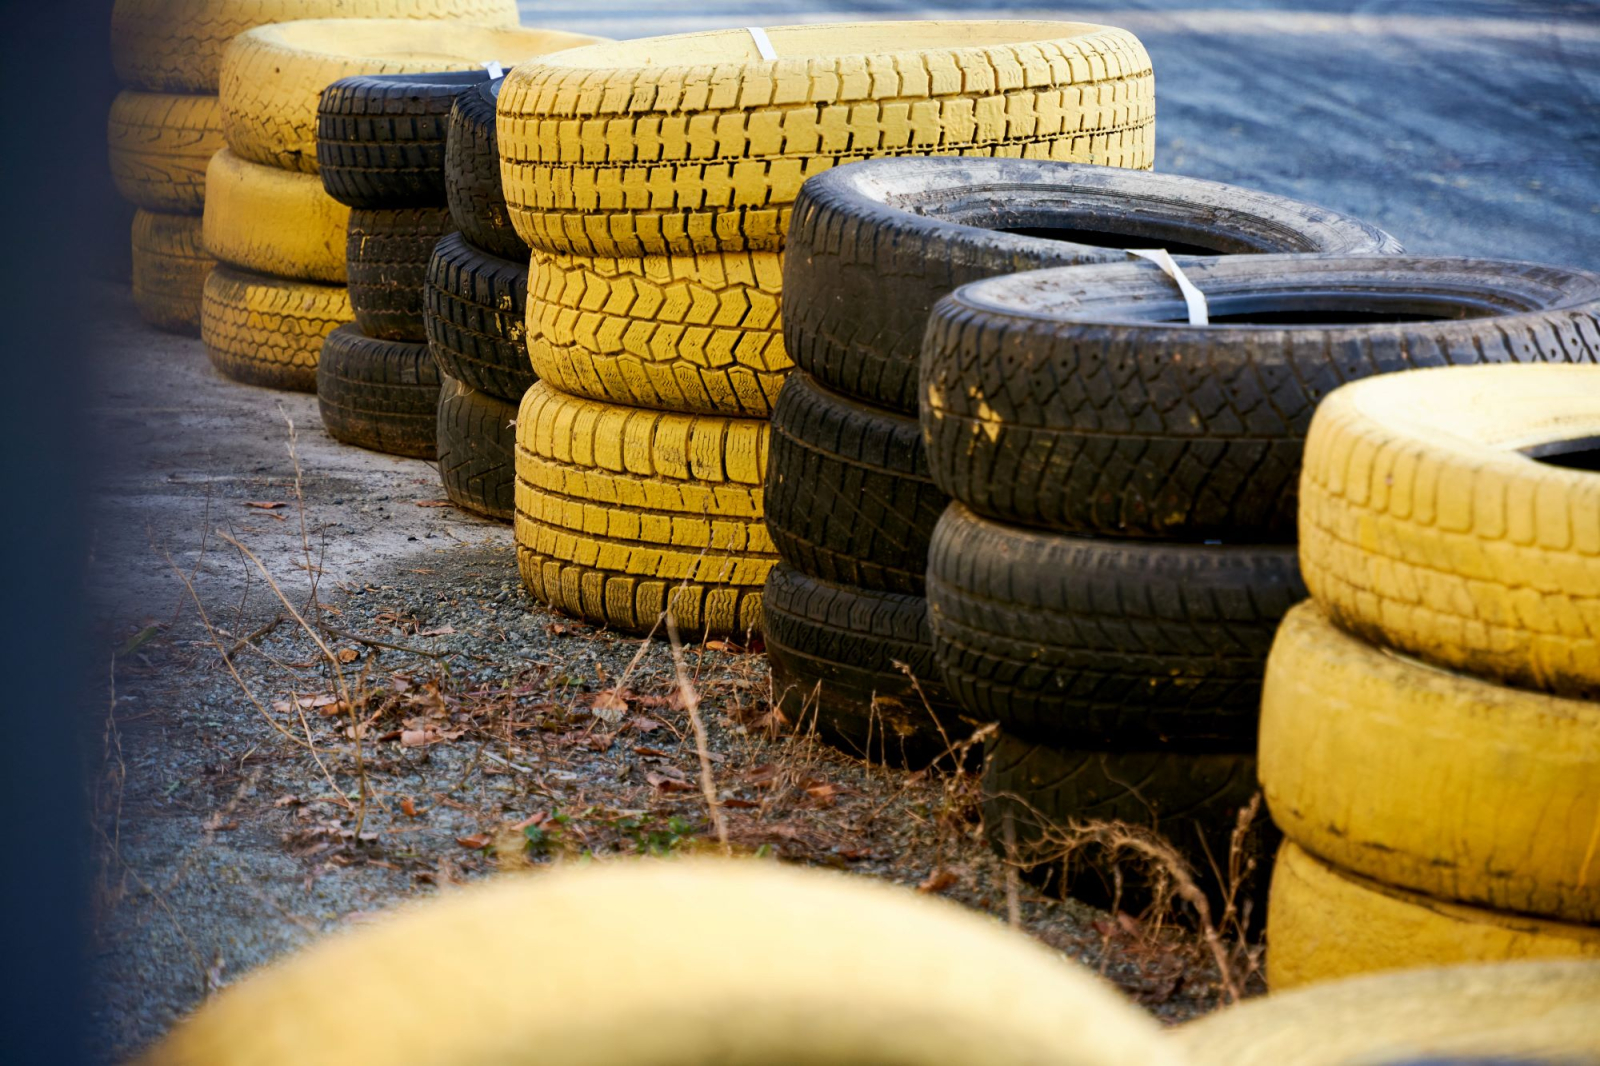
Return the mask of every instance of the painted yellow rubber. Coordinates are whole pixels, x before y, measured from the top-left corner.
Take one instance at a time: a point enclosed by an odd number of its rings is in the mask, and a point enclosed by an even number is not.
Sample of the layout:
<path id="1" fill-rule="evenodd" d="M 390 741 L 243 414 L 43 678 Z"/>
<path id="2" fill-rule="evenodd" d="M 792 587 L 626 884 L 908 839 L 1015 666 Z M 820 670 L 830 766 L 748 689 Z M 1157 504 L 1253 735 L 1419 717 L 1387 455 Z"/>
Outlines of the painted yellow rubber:
<path id="1" fill-rule="evenodd" d="M 169 331 L 199 334 L 202 296 L 206 278 L 217 262 L 204 250 L 201 238 L 201 219 L 192 216 L 160 214 L 140 210 L 135 213 L 132 229 L 132 295 L 141 316 L 148 323 Z"/>
<path id="2" fill-rule="evenodd" d="M 322 19 L 263 26 L 240 35 L 228 46 L 222 62 L 220 89 L 223 129 L 228 146 L 242 158 L 281 168 L 316 173 L 317 108 L 321 92 L 332 82 L 351 75 L 421 73 L 479 68 L 489 60 L 509 66 L 532 56 L 595 42 L 598 38 L 558 31 L 486 26 L 456 21 L 434 22 L 388 19 Z"/>
<path id="3" fill-rule="evenodd" d="M 1287 840 L 1279 853 L 1270 890 L 1267 927 L 1267 976 L 1270 989 L 1280 991 L 1316 982 L 1374 972 L 1463 963 L 1565 957 L 1600 957 L 1600 927 L 1557 922 L 1443 901 L 1397 888 L 1330 866 Z"/>
<path id="4" fill-rule="evenodd" d="M 767 460 L 768 424 L 763 420 L 671 414 L 618 406 L 568 396 L 539 381 L 524 395 L 518 415 L 515 498 L 519 568 L 525 585 L 539 601 L 592 623 L 648 632 L 669 606 L 680 629 L 687 634 L 740 635 L 759 628 L 761 588 L 777 557 L 763 520 L 762 484 Z"/>
<path id="5" fill-rule="evenodd" d="M 1412 372 L 1371 378 L 1336 390 L 1319 407 L 1309 432 L 1301 488 L 1300 528 L 1302 565 L 1308 586 L 1336 622 L 1363 637 L 1465 672 L 1567 695 L 1600 698 L 1600 475 L 1535 461 L 1522 452 L 1600 437 L 1600 366 L 1500 365 Z"/>
<path id="6" fill-rule="evenodd" d="M 335 17 L 437 19 L 458 18 L 490 25 L 516 26 L 518 18 L 515 0 L 116 0 L 113 8 L 111 37 L 113 64 L 122 83 L 154 91 L 216 94 L 224 49 L 234 36 L 258 26 L 296 20 Z"/>
<path id="7" fill-rule="evenodd" d="M 528 350 L 535 372 L 557 389 L 577 396 L 662 410 L 766 417 L 792 364 L 784 351 L 779 314 L 781 255 L 769 252 L 731 253 L 611 259 L 534 252 L 528 306 Z"/>
<path id="8" fill-rule="evenodd" d="M 241 382 L 289 390 L 316 391 L 316 369 L 323 339 L 339 326 L 355 319 L 345 287 L 259 275 L 221 264 L 212 271 L 205 284 L 201 323 L 202 337 L 212 364 L 225 376 Z"/>
<path id="9" fill-rule="evenodd" d="M 1178 1028 L 1172 1035 L 1192 1066 L 1326 1066 L 1451 1060 L 1564 1063 L 1600 1060 L 1600 962 L 1566 960 L 1453 966 L 1353 978 L 1247 1001 Z"/>
<path id="10" fill-rule="evenodd" d="M 110 171 L 120 194 L 141 209 L 165 213 L 199 215 L 203 207 L 206 169 L 211 156 L 224 146 L 218 102 L 216 96 L 164 94 L 124 91 L 116 97 L 109 115 L 107 133 Z"/>
<path id="11" fill-rule="evenodd" d="M 140 1060 L 147 1066 L 236 1066 L 284 1062 L 370 1066 L 561 1063 L 565 1066 L 688 1066 L 868 1064 L 938 1066 L 983 1062 L 994 1066 L 1179 1066 L 1180 1058 L 1151 1019 L 1086 970 L 1022 935 L 950 903 L 864 878 L 755 861 L 618 860 L 504 878 L 437 897 L 321 943 L 227 988 Z"/>
<path id="12" fill-rule="evenodd" d="M 881 156 L 947 154 L 1035 157 L 1148 169 L 1153 160 L 1154 96 L 1150 59 L 1139 41 L 1125 30 L 1075 23 L 1034 21 L 931 21 L 777 27 L 765 31 L 779 58 L 763 61 L 748 30 L 732 29 L 579 48 L 520 66 L 509 75 L 500 96 L 497 120 L 503 180 L 513 224 L 528 243 L 546 250 L 605 256 L 779 248 L 796 191 L 806 178 L 843 162 Z"/>
<path id="13" fill-rule="evenodd" d="M 1312 603 L 1291 610 L 1281 625 L 1269 658 L 1263 694 L 1258 769 L 1273 820 L 1293 841 L 1336 866 L 1434 897 L 1577 922 L 1600 922 L 1600 703 L 1567 699 L 1505 687 L 1447 671 L 1375 647 L 1342 632 Z"/>
<path id="14" fill-rule="evenodd" d="M 318 177 L 247 162 L 225 148 L 214 156 L 207 171 L 208 194 L 204 214 L 204 239 L 207 250 L 219 260 L 256 272 L 282 277 L 342 284 L 346 279 L 347 229 L 350 209 L 327 195 Z"/>

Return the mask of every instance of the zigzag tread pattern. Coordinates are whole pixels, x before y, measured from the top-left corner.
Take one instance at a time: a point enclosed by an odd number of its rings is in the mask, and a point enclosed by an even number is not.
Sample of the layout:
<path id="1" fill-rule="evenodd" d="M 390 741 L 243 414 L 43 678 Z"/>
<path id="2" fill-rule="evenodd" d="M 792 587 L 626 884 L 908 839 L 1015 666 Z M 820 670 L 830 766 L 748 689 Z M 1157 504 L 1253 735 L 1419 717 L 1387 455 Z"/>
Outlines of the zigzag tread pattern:
<path id="1" fill-rule="evenodd" d="M 347 280 L 351 301 L 362 332 L 373 338 L 412 342 L 427 341 L 424 319 L 424 291 L 432 254 L 439 240 L 455 230 L 448 209 L 442 208 L 352 209 L 348 226 L 346 250 Z"/>
<path id="2" fill-rule="evenodd" d="M 528 354 L 538 375 L 563 391 L 593 399 L 682 412 L 762 417 L 768 414 L 790 364 L 783 348 L 780 317 L 781 263 L 776 253 L 712 253 L 696 256 L 653 256 L 637 260 L 533 253 L 528 314 Z"/>
<path id="3" fill-rule="evenodd" d="M 326 335 L 354 318 L 344 287 L 270 277 L 220 265 L 210 272 L 205 284 L 201 323 L 202 338 L 212 363 L 225 376 L 247 383 L 306 392 L 316 391 L 316 368 Z"/>
<path id="4" fill-rule="evenodd" d="M 116 96 L 108 119 L 107 136 L 110 171 L 120 194 L 141 209 L 160 212 L 197 215 L 203 210 L 206 168 L 212 155 L 224 146 L 218 102 L 215 96 L 159 94 L 125 91 Z"/>

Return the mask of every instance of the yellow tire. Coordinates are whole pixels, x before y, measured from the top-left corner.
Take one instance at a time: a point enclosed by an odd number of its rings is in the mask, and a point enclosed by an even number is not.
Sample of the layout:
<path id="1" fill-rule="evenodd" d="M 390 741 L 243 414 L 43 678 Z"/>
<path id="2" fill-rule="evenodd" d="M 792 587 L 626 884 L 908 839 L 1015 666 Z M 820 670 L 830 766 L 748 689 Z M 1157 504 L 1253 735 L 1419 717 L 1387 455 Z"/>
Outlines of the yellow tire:
<path id="1" fill-rule="evenodd" d="M 1028 938 L 956 905 L 864 878 L 755 861 L 625 860 L 501 878 L 426 901 L 320 943 L 226 988 L 140 1060 L 146 1066 L 232 1066 L 285 1062 L 374 1066 L 559 1063 L 570 1066 L 852 1063 L 939 1066 L 981 1062 L 994 1066 L 1179 1066 L 1180 1057 L 1154 1021 L 1087 970 Z"/>
<path id="2" fill-rule="evenodd" d="M 201 237 L 201 220 L 192 216 L 160 214 L 140 210 L 135 213 L 132 229 L 132 296 L 141 316 L 147 323 L 171 332 L 199 335 L 203 292 L 206 279 L 217 261 L 205 252 Z"/>
<path id="3" fill-rule="evenodd" d="M 1576 922 L 1600 922 L 1600 704 L 1513 689 L 1438 669 L 1377 648 L 1338 630 L 1316 606 L 1307 602 L 1288 612 L 1269 656 L 1263 693 L 1259 743 L 1259 772 L 1273 821 L 1301 846 L 1341 868 L 1434 897 Z"/>
<path id="4" fill-rule="evenodd" d="M 110 171 L 120 194 L 141 209 L 171 214 L 200 214 L 204 203 L 206 168 L 212 156 L 223 147 L 220 114 L 216 96 L 163 94 L 123 91 L 113 102 L 107 129 Z"/>
<path id="5" fill-rule="evenodd" d="M 315 392 L 317 363 L 324 338 L 336 328 L 355 319 L 345 287 L 257 275 L 222 264 L 212 271 L 205 284 L 201 324 L 202 337 L 212 364 L 225 376 L 244 383 L 297 391 Z"/>
<path id="6" fill-rule="evenodd" d="M 779 315 L 781 256 L 766 252 L 605 259 L 535 252 L 532 260 L 528 314 L 528 350 L 535 371 L 555 388 L 572 395 L 662 410 L 767 417 L 791 363 L 784 351 Z"/>
<path id="7" fill-rule="evenodd" d="M 515 500 L 519 568 L 525 585 L 539 601 L 591 623 L 648 632 L 669 606 L 684 635 L 742 635 L 760 627 L 761 588 L 777 557 L 763 520 L 762 484 L 766 465 L 769 427 L 764 420 L 666 414 L 569 397 L 540 381 L 525 394 L 518 415 Z"/>
<path id="8" fill-rule="evenodd" d="M 515 0 L 116 0 L 113 9 L 111 38 L 113 63 L 121 82 L 153 91 L 216 94 L 224 49 L 234 36 L 258 26 L 285 21 L 334 17 L 366 17 L 432 19 L 461 18 L 485 24 L 515 26 L 518 20 Z"/>
<path id="9" fill-rule="evenodd" d="M 1309 431 L 1301 487 L 1300 526 L 1302 564 L 1308 586 L 1337 624 L 1367 639 L 1467 673 L 1571 696 L 1600 698 L 1600 475 L 1529 458 L 1570 448 L 1593 448 L 1600 435 L 1600 366 L 1495 366 L 1416 371 L 1373 378 L 1337 389 L 1319 407 Z M 1594 324 L 1574 314 L 1568 322 L 1571 338 L 1547 342 L 1575 353 L 1600 351 Z"/>
<path id="10" fill-rule="evenodd" d="M 1491 962 L 1560 957 L 1600 957 L 1600 927 L 1557 922 L 1439 900 L 1393 887 L 1328 865 L 1287 840 L 1279 853 L 1271 884 L 1267 923 L 1267 980 L 1274 991 L 1365 973 L 1472 962 Z"/>
<path id="11" fill-rule="evenodd" d="M 1244 1002 L 1178 1028 L 1172 1035 L 1192 1066 L 1348 1066 L 1353 1063 L 1464 1062 L 1570 1063 L 1600 1060 L 1600 961 L 1546 961 L 1455 966 L 1354 978 Z"/>
<path id="12" fill-rule="evenodd" d="M 342 284 L 346 281 L 347 229 L 350 209 L 327 195 L 318 177 L 248 162 L 226 149 L 214 155 L 207 173 L 208 194 L 204 214 L 204 239 L 207 250 L 221 261 L 256 272 L 282 277 Z"/>
<path id="13" fill-rule="evenodd" d="M 927 21 L 779 27 L 765 31 L 779 58 L 763 61 L 748 30 L 732 29 L 590 46 L 525 64 L 510 73 L 499 97 L 498 133 L 505 193 L 514 227 L 535 248 L 602 256 L 779 248 L 797 190 L 807 177 L 844 162 L 881 156 L 947 154 L 1028 157 L 1149 168 L 1153 157 L 1154 99 L 1150 57 L 1127 31 L 1085 24 L 1038 21 Z"/>
<path id="14" fill-rule="evenodd" d="M 351 75 L 423 73 L 480 68 L 486 61 L 498 61 L 508 67 L 532 56 L 595 42 L 597 38 L 555 31 L 477 25 L 463 22 L 425 22 L 390 19 L 321 19 L 264 26 L 242 34 L 230 44 L 224 56 L 219 90 L 224 134 L 229 147 L 239 156 L 262 164 L 316 174 L 317 108 L 321 93 L 330 83 Z"/>

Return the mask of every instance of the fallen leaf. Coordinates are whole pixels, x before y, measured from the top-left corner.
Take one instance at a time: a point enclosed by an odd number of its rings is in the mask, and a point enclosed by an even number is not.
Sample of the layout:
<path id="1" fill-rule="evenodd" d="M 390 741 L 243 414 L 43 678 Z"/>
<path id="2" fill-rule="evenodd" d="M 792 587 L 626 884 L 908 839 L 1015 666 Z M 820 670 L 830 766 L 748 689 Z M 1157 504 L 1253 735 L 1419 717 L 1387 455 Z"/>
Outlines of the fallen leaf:
<path id="1" fill-rule="evenodd" d="M 629 698 L 633 694 L 627 690 L 619 691 L 613 688 L 603 690 L 595 694 L 591 700 L 589 709 L 594 715 L 609 724 L 616 724 L 629 709 Z"/>
<path id="2" fill-rule="evenodd" d="M 403 798 L 400 805 L 402 813 L 409 817 L 414 818 L 418 817 L 418 812 L 412 797 L 408 796 Z"/>
<path id="3" fill-rule="evenodd" d="M 246 501 L 244 505 L 248 507 L 269 511 L 287 506 L 284 502 L 261 501 Z"/>
<path id="4" fill-rule="evenodd" d="M 469 836 L 456 838 L 456 843 L 461 846 L 473 850 L 479 850 L 488 846 L 493 841 L 489 834 L 480 833 Z"/>
<path id="5" fill-rule="evenodd" d="M 425 508 L 439 508 L 452 507 L 453 503 L 447 499 L 435 499 L 433 500 L 423 500 L 415 501 L 417 506 Z"/>
<path id="6" fill-rule="evenodd" d="M 743 652 L 743 647 L 724 640 L 709 640 L 704 643 L 704 647 L 716 650 L 728 652 Z"/>
<path id="7" fill-rule="evenodd" d="M 754 801 L 737 798 L 730 798 L 721 801 L 721 806 L 732 809 L 748 809 L 759 808 L 760 804 Z"/>
<path id="8" fill-rule="evenodd" d="M 694 791 L 696 786 L 681 778 L 669 777 L 665 775 L 652 772 L 646 774 L 646 781 L 653 787 L 664 792 L 681 792 Z"/>
<path id="9" fill-rule="evenodd" d="M 427 730 L 422 729 L 414 730 L 401 730 L 400 741 L 403 747 L 418 747 L 423 746 L 427 743 L 428 737 Z"/>
<path id="10" fill-rule="evenodd" d="M 649 733 L 661 728 L 662 723 L 652 718 L 641 716 L 637 716 L 630 721 L 629 725 L 636 731 L 642 733 Z"/>
<path id="11" fill-rule="evenodd" d="M 637 746 L 633 749 L 635 753 L 643 756 L 661 758 L 671 758 L 672 756 L 667 752 L 656 748 L 644 746 Z"/>
<path id="12" fill-rule="evenodd" d="M 353 648 L 341 648 L 337 653 L 337 659 L 342 664 L 349 664 L 355 662 L 359 657 L 359 651 Z"/>
<path id="13" fill-rule="evenodd" d="M 203 822 L 203 828 L 208 831 L 226 831 L 238 828 L 238 822 L 234 820 L 228 820 L 222 811 L 216 811 Z"/>
<path id="14" fill-rule="evenodd" d="M 939 869 L 931 873 L 928 878 L 917 886 L 917 891 L 927 894 L 939 892 L 954 885 L 958 879 L 954 873 L 945 869 Z"/>
<path id="15" fill-rule="evenodd" d="M 301 805 L 302 801 L 297 795 L 289 794 L 285 794 L 274 801 L 273 807 L 278 808 Z"/>
<path id="16" fill-rule="evenodd" d="M 446 625 L 435 629 L 420 631 L 415 636 L 422 637 L 452 635 L 457 632 L 453 626 Z"/>

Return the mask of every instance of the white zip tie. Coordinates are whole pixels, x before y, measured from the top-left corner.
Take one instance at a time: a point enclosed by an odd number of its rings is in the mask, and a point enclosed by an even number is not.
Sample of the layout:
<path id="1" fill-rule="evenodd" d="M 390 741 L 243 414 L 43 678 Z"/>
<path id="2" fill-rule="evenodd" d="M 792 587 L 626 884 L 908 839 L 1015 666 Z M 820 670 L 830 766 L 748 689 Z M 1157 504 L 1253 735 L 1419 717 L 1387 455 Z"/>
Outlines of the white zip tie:
<path id="1" fill-rule="evenodd" d="M 1154 263 L 1175 282 L 1183 296 L 1187 307 L 1190 325 L 1209 325 L 1208 305 L 1205 296 L 1190 280 L 1164 248 L 1150 249 L 1125 249 L 1127 254 L 1145 259 Z"/>
<path id="2" fill-rule="evenodd" d="M 753 40 L 762 59 L 772 62 L 778 58 L 777 52 L 772 45 L 768 36 L 762 28 L 752 26 L 746 28 Z"/>
<path id="3" fill-rule="evenodd" d="M 500 78 L 504 76 L 504 70 L 501 64 L 495 61 L 487 61 L 483 65 L 491 80 Z"/>

